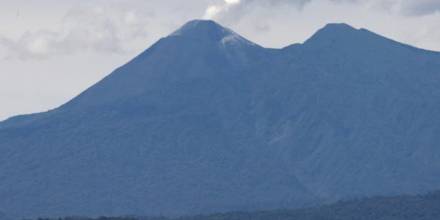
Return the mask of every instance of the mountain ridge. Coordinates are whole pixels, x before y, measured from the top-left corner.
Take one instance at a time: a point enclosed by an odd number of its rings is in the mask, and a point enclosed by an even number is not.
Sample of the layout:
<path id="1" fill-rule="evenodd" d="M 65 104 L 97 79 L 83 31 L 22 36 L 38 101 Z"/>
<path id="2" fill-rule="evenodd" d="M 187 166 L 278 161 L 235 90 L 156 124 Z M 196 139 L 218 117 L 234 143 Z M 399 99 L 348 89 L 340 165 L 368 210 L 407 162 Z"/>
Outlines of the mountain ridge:
<path id="1" fill-rule="evenodd" d="M 435 174 L 440 167 L 440 153 L 436 146 L 440 141 L 436 135 L 440 129 L 438 97 L 440 56 L 420 50 L 409 50 L 344 24 L 327 26 L 309 42 L 285 49 L 267 49 L 243 40 L 223 42 L 224 37 L 238 38 L 234 33 L 212 21 L 192 21 L 183 26 L 183 30 L 161 39 L 151 47 L 64 105 L 48 112 L 15 118 L 0 123 L 0 174 L 5 180 L 0 183 L 1 210 L 7 210 L 11 216 L 28 217 L 32 216 L 156 214 L 176 215 L 234 210 L 255 210 L 275 208 L 301 207 L 358 196 L 425 192 L 439 187 L 440 179 Z M 355 36 L 353 41 L 331 40 Z M 367 43 L 359 44 L 358 39 L 368 39 Z M 205 32 L 198 36 L 194 30 Z"/>
<path id="2" fill-rule="evenodd" d="M 425 52 L 434 54 L 440 56 L 440 51 L 437 51 L 420 48 L 407 44 L 400 42 L 394 40 L 375 33 L 367 29 L 363 28 L 358 29 L 346 23 L 327 23 L 324 27 L 320 29 L 302 43 L 296 43 L 280 48 L 269 48 L 265 47 L 263 48 L 277 51 L 281 51 L 288 50 L 294 48 L 302 47 L 309 42 L 315 38 L 321 37 L 321 32 L 333 32 L 342 30 L 342 32 L 346 32 L 346 31 L 359 33 L 364 32 L 375 36 L 391 42 L 396 45 L 399 45 L 420 52 Z M 159 43 L 165 39 L 170 37 L 177 36 L 184 29 L 190 29 L 189 32 L 196 30 L 204 32 L 203 27 L 201 31 L 199 26 L 204 26 L 204 28 L 217 30 L 217 32 L 226 33 L 226 35 L 220 38 L 230 35 L 238 36 L 250 44 L 259 47 L 263 47 L 251 41 L 242 37 L 235 32 L 227 28 L 222 27 L 221 25 L 216 22 L 212 20 L 208 20 L 196 19 L 197 20 L 192 20 L 184 24 L 182 27 L 168 35 L 167 37 L 162 38 L 148 49 L 144 51 L 128 62 L 124 65 L 128 64 L 139 57 L 142 56 L 150 50 L 154 48 Z M 29 114 L 12 116 L 1 121 L 0 122 L 2 124 L 7 121 L 11 119 L 15 119 L 18 117 L 31 117 L 37 114 L 50 112 L 60 108 L 71 101 L 71 100 L 59 106 L 44 112 L 31 113 Z M 110 75 L 114 72 L 121 68 L 117 68 L 108 75 Z M 340 37 L 341 33 L 338 34 Z M 105 79 L 106 77 L 102 78 Z M 87 90 L 88 88 L 84 89 Z"/>
<path id="3" fill-rule="evenodd" d="M 425 52 L 434 54 L 440 56 L 440 51 L 431 50 L 417 47 L 388 38 L 364 28 L 360 28 L 358 29 L 346 23 L 327 23 L 324 27 L 320 29 L 302 43 L 296 43 L 292 44 L 279 48 L 273 48 L 263 47 L 266 49 L 274 50 L 279 51 L 288 50 L 289 48 L 293 48 L 302 47 L 314 38 L 319 37 L 320 32 L 325 31 L 343 30 L 353 32 L 365 32 L 371 34 L 389 41 L 401 46 L 421 52 Z M 227 28 L 222 27 L 222 26 L 213 20 L 209 20 L 195 19 L 197 20 L 192 20 L 186 23 L 179 29 L 173 32 L 166 37 L 159 39 L 157 43 L 153 44 L 150 48 L 143 52 L 138 55 L 130 61 L 125 64 L 127 64 L 145 53 L 150 49 L 155 47 L 155 45 L 166 38 L 170 37 L 177 36 L 181 30 L 193 26 L 197 26 L 197 24 L 203 24 L 214 29 L 220 29 L 220 32 L 224 32 L 229 33 L 226 35 L 237 35 L 244 40 L 256 46 L 261 47 L 261 46 L 249 40 L 242 37 L 235 32 Z M 12 116 L 1 121 L 0 123 L 4 124 L 3 122 L 20 117 L 30 117 L 36 114 L 45 113 L 50 112 L 59 108 L 65 104 L 46 111 L 42 112 L 32 113 L 21 115 Z M 116 68 L 112 73 L 118 70 L 120 68 Z"/>

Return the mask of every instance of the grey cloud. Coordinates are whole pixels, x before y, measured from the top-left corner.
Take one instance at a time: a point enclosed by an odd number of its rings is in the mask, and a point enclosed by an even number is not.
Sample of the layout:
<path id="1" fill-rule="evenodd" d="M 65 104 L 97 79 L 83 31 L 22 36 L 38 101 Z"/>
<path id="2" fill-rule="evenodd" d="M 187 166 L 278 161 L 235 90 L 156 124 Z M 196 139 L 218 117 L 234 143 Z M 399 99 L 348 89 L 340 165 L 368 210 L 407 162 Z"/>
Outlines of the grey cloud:
<path id="1" fill-rule="evenodd" d="M 133 43 L 140 40 L 144 40 L 148 35 L 148 28 L 149 15 L 135 10 L 122 10 L 112 7 L 102 7 L 91 5 L 83 5 L 74 8 L 69 11 L 61 23 L 60 28 L 51 30 L 45 29 L 32 32 L 27 32 L 16 39 L 11 39 L 0 36 L 0 44 L 7 49 L 7 58 L 32 59 L 40 59 L 58 55 L 82 52 L 89 50 L 97 52 L 114 53 L 123 53 L 128 52 L 134 49 Z"/>
<path id="2" fill-rule="evenodd" d="M 432 14 L 440 11 L 440 0 L 329 0 L 338 3 L 347 3 L 362 4 L 366 4 L 372 6 L 378 6 L 389 11 L 401 14 L 407 16 L 420 16 Z"/>
<path id="3" fill-rule="evenodd" d="M 343 4 L 360 4 L 375 5 L 379 5 L 385 8 L 392 10 L 396 10 L 401 13 L 408 15 L 425 15 L 435 13 L 440 11 L 440 0 L 327 0 L 334 3 Z M 303 1 L 299 1 L 302 5 L 309 3 L 313 1 L 320 1 L 318 0 L 305 0 Z M 272 0 L 272 2 L 292 2 L 298 4 L 298 1 Z"/>
<path id="4" fill-rule="evenodd" d="M 402 12 L 403 12 L 409 15 L 415 15 L 415 16 L 432 14 L 433 13 L 440 12 L 440 1 L 438 0 L 402 0 Z"/>
<path id="5" fill-rule="evenodd" d="M 409 16 L 420 16 L 432 14 L 440 11 L 440 0 L 242 0 L 240 4 L 235 5 L 231 10 L 225 10 L 218 14 L 220 17 L 233 16 L 235 20 L 236 18 L 244 15 L 248 11 L 254 8 L 259 7 L 269 7 L 281 6 L 292 7 L 297 9 L 301 9 L 309 3 L 316 2 L 328 2 L 336 4 L 353 4 L 363 6 L 367 6 L 377 8 L 382 8 L 392 12 L 398 13 L 402 15 Z"/>

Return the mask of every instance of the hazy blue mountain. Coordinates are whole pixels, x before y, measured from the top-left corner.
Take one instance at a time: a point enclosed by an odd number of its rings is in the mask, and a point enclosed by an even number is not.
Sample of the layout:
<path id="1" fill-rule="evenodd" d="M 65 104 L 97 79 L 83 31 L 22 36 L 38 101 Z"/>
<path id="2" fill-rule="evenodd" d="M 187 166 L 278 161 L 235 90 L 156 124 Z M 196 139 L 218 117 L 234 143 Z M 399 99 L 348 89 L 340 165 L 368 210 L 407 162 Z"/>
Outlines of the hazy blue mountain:
<path id="1" fill-rule="evenodd" d="M 154 45 L 63 106 L 48 112 L 12 118 L 0 124 L 0 209 L 13 216 L 120 215 L 176 215 L 238 210 L 252 210 L 300 207 L 356 196 L 385 195 L 423 192 L 440 188 L 440 101 L 440 53 L 422 50 L 390 40 L 363 29 L 358 30 L 344 24 L 329 24 L 305 42 L 280 49 L 266 49 L 211 21 L 192 21 Z"/>
<path id="2" fill-rule="evenodd" d="M 0 220 L 8 220 L 8 218 L 4 213 L 0 212 Z"/>

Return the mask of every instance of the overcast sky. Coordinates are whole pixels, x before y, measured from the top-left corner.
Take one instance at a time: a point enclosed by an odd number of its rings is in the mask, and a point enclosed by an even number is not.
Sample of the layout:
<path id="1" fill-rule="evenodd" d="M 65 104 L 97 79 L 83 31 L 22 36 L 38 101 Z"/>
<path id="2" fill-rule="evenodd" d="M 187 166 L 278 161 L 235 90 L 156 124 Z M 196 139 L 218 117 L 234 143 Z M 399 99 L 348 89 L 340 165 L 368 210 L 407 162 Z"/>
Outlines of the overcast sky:
<path id="1" fill-rule="evenodd" d="M 86 0 L 0 0 L 0 120 L 19 114 L 44 111 L 57 107 L 72 98 L 139 53 L 147 48 L 161 37 L 165 36 L 190 19 L 213 19 L 263 46 L 279 48 L 294 43 L 301 43 L 327 23 L 344 22 L 358 28 L 363 27 L 396 40 L 430 50 L 440 51 L 440 0 Z"/>

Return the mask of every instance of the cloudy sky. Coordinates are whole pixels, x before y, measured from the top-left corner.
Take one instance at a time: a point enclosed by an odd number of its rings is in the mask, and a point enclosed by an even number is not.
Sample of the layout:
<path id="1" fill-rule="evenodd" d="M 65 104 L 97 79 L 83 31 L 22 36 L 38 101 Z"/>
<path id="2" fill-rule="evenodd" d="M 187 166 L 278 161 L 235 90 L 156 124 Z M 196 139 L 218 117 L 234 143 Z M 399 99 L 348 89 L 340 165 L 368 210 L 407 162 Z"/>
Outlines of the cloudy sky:
<path id="1" fill-rule="evenodd" d="M 193 19 L 213 19 L 243 35 L 249 39 L 263 46 L 278 48 L 294 43 L 301 43 L 327 23 L 344 22 L 358 28 L 363 27 L 396 40 L 430 50 L 440 51 L 440 0 L 86 0 L 0 0 L 0 120 L 14 115 L 48 110 L 59 106 L 99 80 L 116 68 L 147 48 L 161 37 L 165 36 L 180 26 L 186 21 Z"/>

